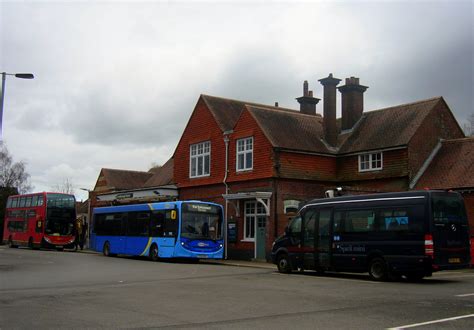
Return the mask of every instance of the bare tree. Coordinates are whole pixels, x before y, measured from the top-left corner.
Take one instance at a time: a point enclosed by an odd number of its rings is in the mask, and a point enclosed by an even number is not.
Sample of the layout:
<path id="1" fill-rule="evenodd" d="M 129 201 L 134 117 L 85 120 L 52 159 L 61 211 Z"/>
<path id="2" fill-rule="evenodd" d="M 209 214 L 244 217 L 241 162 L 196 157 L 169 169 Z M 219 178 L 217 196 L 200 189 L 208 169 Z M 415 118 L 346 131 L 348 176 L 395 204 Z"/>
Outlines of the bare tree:
<path id="1" fill-rule="evenodd" d="M 8 150 L 6 145 L 0 140 L 0 186 L 5 187 L 12 188 L 16 188 L 19 193 L 25 193 L 29 191 L 33 188 L 30 182 L 30 175 L 26 171 L 26 166 L 23 161 L 17 162 L 13 162 L 13 159 Z"/>
<path id="2" fill-rule="evenodd" d="M 70 179 L 69 178 L 65 178 L 62 182 L 53 186 L 52 188 L 55 192 L 59 192 L 67 194 L 74 194 L 74 185 Z"/>
<path id="3" fill-rule="evenodd" d="M 474 113 L 473 113 L 469 116 L 468 121 L 468 123 L 464 125 L 464 131 L 467 137 L 468 136 L 474 136 Z"/>

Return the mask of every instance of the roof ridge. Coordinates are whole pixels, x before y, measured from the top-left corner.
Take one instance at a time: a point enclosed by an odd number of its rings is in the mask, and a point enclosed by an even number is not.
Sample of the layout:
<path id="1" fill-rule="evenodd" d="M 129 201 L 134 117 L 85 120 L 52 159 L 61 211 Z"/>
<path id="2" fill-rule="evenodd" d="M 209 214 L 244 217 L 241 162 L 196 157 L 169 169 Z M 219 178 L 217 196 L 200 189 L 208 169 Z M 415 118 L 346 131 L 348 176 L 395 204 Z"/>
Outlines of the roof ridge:
<path id="1" fill-rule="evenodd" d="M 272 107 L 272 109 L 268 109 L 268 107 L 263 107 L 258 105 L 246 104 L 246 106 L 249 105 L 255 108 L 257 108 L 262 110 L 273 111 L 295 114 L 312 117 L 322 117 L 320 114 L 316 113 L 316 115 L 306 114 L 301 112 L 297 110 L 287 109 L 289 108 Z"/>
<path id="2" fill-rule="evenodd" d="M 436 96 L 438 97 L 433 97 L 428 99 L 420 100 L 412 102 L 401 104 L 384 108 L 379 109 L 371 110 L 364 111 L 364 114 L 367 114 L 375 112 L 383 111 L 395 108 L 414 105 L 422 103 L 426 103 L 431 102 L 436 100 L 440 100 L 444 97 L 440 96 Z"/>
<path id="3" fill-rule="evenodd" d="M 151 173 L 147 171 L 130 170 L 117 169 L 109 168 L 102 168 L 102 170 L 115 171 L 125 172 L 142 173 Z"/>
<path id="4" fill-rule="evenodd" d="M 474 142 L 474 136 L 467 136 L 467 137 L 452 139 L 443 140 L 442 142 L 443 144 L 448 143 L 453 143 L 464 142 L 462 143 L 469 142 Z"/>
<path id="5" fill-rule="evenodd" d="M 245 101 L 229 98 L 221 97 L 205 94 L 201 94 L 201 96 L 214 98 L 229 101 L 236 102 L 240 103 L 245 106 L 246 105 L 258 106 L 267 108 L 276 109 L 274 110 L 281 109 L 295 112 L 299 112 L 298 110 L 287 108 L 277 106 L 279 107 L 277 107 L 260 103 Z"/>

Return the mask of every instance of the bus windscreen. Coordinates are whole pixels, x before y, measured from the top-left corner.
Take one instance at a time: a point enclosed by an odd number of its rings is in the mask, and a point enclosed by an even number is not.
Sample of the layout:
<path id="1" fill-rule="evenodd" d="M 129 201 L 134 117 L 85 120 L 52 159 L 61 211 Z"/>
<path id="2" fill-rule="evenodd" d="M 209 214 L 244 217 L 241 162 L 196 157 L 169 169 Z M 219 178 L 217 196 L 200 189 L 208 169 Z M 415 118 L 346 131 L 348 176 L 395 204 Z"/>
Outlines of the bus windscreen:
<path id="1" fill-rule="evenodd" d="M 190 239 L 211 240 L 217 240 L 222 239 L 222 218 L 221 209 L 217 206 L 199 203 L 188 203 L 184 204 L 183 203 L 182 212 L 181 237 Z"/>

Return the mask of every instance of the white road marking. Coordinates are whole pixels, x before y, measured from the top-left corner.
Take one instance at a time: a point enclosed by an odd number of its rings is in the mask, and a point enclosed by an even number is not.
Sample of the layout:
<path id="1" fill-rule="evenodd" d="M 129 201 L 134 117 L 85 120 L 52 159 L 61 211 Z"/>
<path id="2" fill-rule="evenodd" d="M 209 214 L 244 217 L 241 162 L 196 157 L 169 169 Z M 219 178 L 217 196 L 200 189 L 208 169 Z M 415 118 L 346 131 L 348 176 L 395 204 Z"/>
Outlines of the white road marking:
<path id="1" fill-rule="evenodd" d="M 474 317 L 474 314 L 468 314 L 470 315 L 466 315 L 448 318 L 430 321 L 419 323 L 401 326 L 390 328 L 387 329 L 389 330 L 396 330 L 410 328 L 426 325 L 451 321 L 460 319 Z"/>
<path id="2" fill-rule="evenodd" d="M 463 297 L 474 296 L 474 293 L 470 293 L 468 294 L 464 294 L 454 295 L 457 297 Z"/>

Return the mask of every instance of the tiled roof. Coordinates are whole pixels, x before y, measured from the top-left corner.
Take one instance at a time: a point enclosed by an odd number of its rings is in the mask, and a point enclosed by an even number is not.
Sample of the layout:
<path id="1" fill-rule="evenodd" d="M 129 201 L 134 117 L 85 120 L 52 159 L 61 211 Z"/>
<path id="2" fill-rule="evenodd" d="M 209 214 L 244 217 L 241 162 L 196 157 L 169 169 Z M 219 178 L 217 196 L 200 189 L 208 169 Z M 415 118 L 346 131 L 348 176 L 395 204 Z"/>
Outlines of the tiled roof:
<path id="1" fill-rule="evenodd" d="M 426 117 L 430 112 L 443 98 L 440 97 L 430 99 L 416 102 L 364 113 L 361 119 L 355 126 L 352 133 L 343 139 L 345 134 L 340 135 L 339 141 L 343 143 L 340 148 L 339 153 L 348 153 L 369 150 L 379 149 L 407 145 L 413 135 Z"/>
<path id="2" fill-rule="evenodd" d="M 174 163 L 174 159 L 170 158 L 165 164 L 160 167 L 155 168 L 149 171 L 153 174 L 152 177 L 147 180 L 143 186 L 144 187 L 157 187 L 172 184 L 174 183 L 173 177 Z"/>
<path id="3" fill-rule="evenodd" d="M 322 132 L 322 118 L 318 116 L 302 114 L 298 111 L 294 111 L 277 109 L 271 109 L 248 105 L 247 108 L 274 147 L 284 148 L 292 150 L 328 153 L 329 151 L 321 140 Z"/>
<path id="4" fill-rule="evenodd" d="M 341 133 L 338 138 L 338 144 L 339 150 L 329 149 L 322 139 L 323 135 L 322 118 L 319 114 L 315 116 L 303 114 L 299 111 L 277 107 L 205 95 L 201 95 L 222 131 L 232 130 L 245 108 L 251 113 L 273 146 L 292 150 L 334 154 L 344 154 L 369 150 L 374 150 L 407 145 L 418 128 L 429 113 L 440 102 L 444 102 L 442 96 L 374 111 L 365 112 L 360 120 L 351 131 Z M 339 128 L 341 120 L 337 119 L 337 124 Z"/>
<path id="5" fill-rule="evenodd" d="M 124 190 L 141 188 L 145 182 L 153 176 L 153 173 L 148 172 L 136 171 L 125 170 L 111 169 L 103 168 L 102 171 L 107 183 L 107 186 L 116 190 Z"/>
<path id="6" fill-rule="evenodd" d="M 447 189 L 474 188 L 474 137 L 457 139 L 443 141 L 441 147 L 416 185 L 416 188 Z"/>
<path id="7" fill-rule="evenodd" d="M 246 105 L 259 106 L 268 109 L 273 109 L 286 110 L 283 108 L 259 104 L 257 103 L 247 102 L 230 99 L 211 96 L 202 94 L 201 97 L 205 102 L 215 119 L 218 125 L 223 132 L 228 131 L 233 129 L 241 114 L 245 109 Z M 285 109 L 291 111 L 293 110 L 287 109 Z"/>

